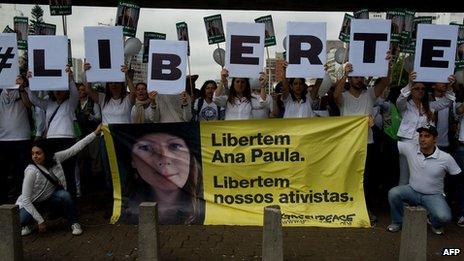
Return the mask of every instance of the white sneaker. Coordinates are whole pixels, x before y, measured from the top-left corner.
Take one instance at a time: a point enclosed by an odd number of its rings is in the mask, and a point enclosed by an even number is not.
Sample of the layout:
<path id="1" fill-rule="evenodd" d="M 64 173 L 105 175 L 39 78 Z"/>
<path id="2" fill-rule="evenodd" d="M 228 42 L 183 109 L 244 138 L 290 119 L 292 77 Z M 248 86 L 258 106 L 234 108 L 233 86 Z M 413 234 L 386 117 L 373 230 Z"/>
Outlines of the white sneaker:
<path id="1" fill-rule="evenodd" d="M 78 223 L 74 223 L 74 225 L 73 223 L 71 227 L 72 231 L 72 234 L 75 235 L 81 235 L 83 231 L 80 224 Z"/>
<path id="2" fill-rule="evenodd" d="M 437 235 L 442 235 L 444 234 L 444 230 L 443 227 L 437 228 L 433 228 L 435 227 L 431 226 L 432 232 Z"/>
<path id="3" fill-rule="evenodd" d="M 28 235 L 32 233 L 32 228 L 29 226 L 25 226 L 23 227 L 22 227 L 21 231 L 21 235 L 24 236 Z"/>

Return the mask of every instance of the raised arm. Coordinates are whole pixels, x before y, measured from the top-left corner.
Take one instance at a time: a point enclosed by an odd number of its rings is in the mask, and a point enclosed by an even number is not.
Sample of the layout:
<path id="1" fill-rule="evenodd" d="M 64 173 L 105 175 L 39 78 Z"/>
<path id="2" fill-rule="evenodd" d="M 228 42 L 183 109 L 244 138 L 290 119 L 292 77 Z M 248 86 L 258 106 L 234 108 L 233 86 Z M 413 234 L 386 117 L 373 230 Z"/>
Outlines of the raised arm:
<path id="1" fill-rule="evenodd" d="M 186 122 L 190 121 L 192 118 L 191 105 L 190 100 L 191 100 L 189 95 L 188 95 L 186 91 L 183 91 L 181 94 L 180 100 L 181 100 L 182 119 Z"/>
<path id="2" fill-rule="evenodd" d="M 391 76 L 392 60 L 392 56 L 390 51 L 388 51 L 386 56 L 386 60 L 388 60 L 388 72 L 386 77 L 382 77 L 378 84 L 374 87 L 375 96 L 377 97 L 381 96 L 385 89 L 390 85 L 391 81 Z"/>
<path id="3" fill-rule="evenodd" d="M 129 92 L 131 105 L 133 105 L 135 104 L 136 90 L 135 86 L 134 86 L 132 78 L 130 75 L 130 71 L 126 64 L 121 66 L 121 71 L 124 72 L 127 85 L 129 89 L 130 93 Z"/>
<path id="4" fill-rule="evenodd" d="M 286 60 L 283 65 L 283 69 L 282 84 L 282 93 L 281 98 L 282 100 L 286 100 L 288 98 L 289 94 L 289 84 L 288 80 L 286 76 L 286 69 L 288 65 L 288 63 Z"/>
<path id="5" fill-rule="evenodd" d="M 55 153 L 55 159 L 60 162 L 62 162 L 78 153 L 86 146 L 92 142 L 101 132 L 102 124 L 99 124 L 95 131 L 91 133 L 85 137 L 69 148 Z"/>
<path id="6" fill-rule="evenodd" d="M 334 91 L 334 99 L 338 107 L 339 106 L 340 107 L 342 105 L 343 101 L 343 95 L 342 97 L 343 92 L 346 82 L 348 75 L 352 70 L 352 65 L 349 63 L 347 63 L 344 68 L 344 73 L 342 78 L 338 81 Z"/>
<path id="7" fill-rule="evenodd" d="M 224 90 L 224 86 L 227 86 L 228 82 L 227 77 L 228 79 L 229 74 L 227 69 L 223 68 L 221 71 L 221 81 L 217 88 L 216 89 L 214 93 L 214 96 L 218 97 L 222 95 Z"/>
<path id="8" fill-rule="evenodd" d="M 150 111 L 147 118 L 148 118 L 150 122 L 152 122 L 156 123 L 160 121 L 160 111 L 158 106 L 157 105 L 156 98 L 158 93 L 155 91 L 151 91 L 148 95 L 151 102 L 150 103 L 149 109 Z"/>
<path id="9" fill-rule="evenodd" d="M 74 109 L 72 110 L 74 111 L 77 106 L 79 102 L 79 95 L 78 90 L 76 84 L 74 80 L 73 73 L 69 66 L 68 67 L 67 65 L 65 70 L 68 74 L 69 86 L 70 97 L 69 95 L 69 102 L 70 108 Z"/>

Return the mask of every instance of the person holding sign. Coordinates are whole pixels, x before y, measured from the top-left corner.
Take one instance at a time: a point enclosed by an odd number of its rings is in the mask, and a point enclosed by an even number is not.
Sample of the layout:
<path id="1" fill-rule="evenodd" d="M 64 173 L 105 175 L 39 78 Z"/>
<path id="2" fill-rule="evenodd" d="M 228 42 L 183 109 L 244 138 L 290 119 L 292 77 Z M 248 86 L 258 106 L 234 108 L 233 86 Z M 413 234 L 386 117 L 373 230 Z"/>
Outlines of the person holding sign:
<path id="1" fill-rule="evenodd" d="M 45 111 L 45 131 L 44 136 L 49 142 L 53 152 L 56 152 L 72 146 L 75 142 L 75 138 L 76 138 L 74 126 L 75 111 L 79 102 L 79 94 L 73 77 L 73 73 L 68 65 L 65 70 L 68 74 L 69 86 L 69 91 L 57 91 L 49 92 L 49 98 L 43 100 L 38 98 L 35 92 L 29 92 L 29 97 L 34 105 Z M 76 197 L 75 167 L 77 158 L 73 157 L 63 162 L 63 166 L 69 191 L 72 197 Z M 28 71 L 28 77 L 32 78 L 32 72 Z"/>
<path id="2" fill-rule="evenodd" d="M 340 109 L 341 116 L 354 115 L 363 115 L 369 117 L 368 142 L 366 164 L 364 175 L 364 187 L 365 195 L 368 211 L 372 208 L 371 195 L 373 189 L 372 184 L 369 180 L 369 175 L 374 169 L 372 157 L 374 156 L 374 144 L 373 133 L 371 127 L 374 125 L 373 110 L 376 99 L 383 93 L 390 83 L 391 69 L 391 55 L 389 50 L 385 58 L 390 61 L 387 77 L 382 77 L 373 88 L 367 88 L 364 77 L 352 77 L 348 75 L 353 71 L 353 67 L 349 62 L 345 65 L 343 77 L 337 83 L 334 93 L 334 99 Z M 370 214 L 371 221 L 376 221 L 376 217 L 371 213 Z M 348 90 L 344 91 L 346 83 L 348 81 Z"/>
<path id="3" fill-rule="evenodd" d="M 55 210 L 57 207 L 63 208 L 69 223 L 71 223 L 72 235 L 79 235 L 83 232 L 81 226 L 78 222 L 77 211 L 71 195 L 68 191 L 68 187 L 63 168 L 62 163 L 75 155 L 96 138 L 101 133 L 101 124 L 96 129 L 96 130 L 72 146 L 64 150 L 53 153 L 48 140 L 39 140 L 34 143 L 31 150 L 31 162 L 24 171 L 24 181 L 22 187 L 22 193 L 18 198 L 16 203 L 19 207 L 20 223 L 22 227 L 21 235 L 25 236 L 31 233 L 33 229 L 29 226 L 33 219 L 38 223 L 38 230 L 42 233 L 46 231 L 46 225 L 45 220 L 37 209 L 38 206 L 47 207 L 51 210 Z"/>
<path id="4" fill-rule="evenodd" d="M 103 94 L 99 93 L 91 88 L 91 84 L 85 81 L 87 88 L 87 92 L 89 96 L 93 100 L 100 105 L 101 109 L 102 121 L 103 124 L 122 124 L 131 122 L 131 109 L 135 102 L 135 95 L 136 91 L 131 78 L 129 76 L 129 70 L 126 65 L 122 65 L 121 70 L 125 75 L 126 81 L 130 91 L 128 96 L 125 83 L 117 82 L 110 82 L 106 83 L 105 93 Z M 107 180 L 107 186 L 110 187 L 111 179 L 108 157 L 103 135 L 100 140 L 100 149 L 103 165 Z M 91 64 L 85 62 L 84 67 L 84 71 L 86 72 L 91 68 Z M 125 169 L 123 168 L 118 169 L 124 173 Z"/>
<path id="5" fill-rule="evenodd" d="M 16 84 L 19 85 L 19 89 L 3 89 L 0 94 L 0 166 L 4 167 L 0 176 L 0 204 L 7 203 L 8 193 L 11 192 L 16 193 L 15 197 L 20 194 L 24 170 L 28 162 L 27 157 L 30 146 L 30 141 L 31 133 L 27 109 L 33 107 L 26 93 L 26 89 L 29 85 L 28 80 L 23 74 L 16 77 Z M 8 176 L 12 176 L 14 183 L 8 182 Z"/>
<path id="6" fill-rule="evenodd" d="M 214 93 L 213 100 L 218 106 L 226 108 L 225 115 L 225 120 L 252 119 L 252 99 L 250 83 L 248 78 L 232 78 L 232 81 L 228 95 L 223 95 L 223 89 L 228 83 L 227 77 L 229 76 L 227 69 L 222 69 L 221 74 L 221 83 Z M 260 101 L 261 105 L 267 98 L 266 93 L 264 88 L 261 88 Z M 262 104 L 261 106 L 254 108 L 257 109 L 262 108 Z"/>
<path id="7" fill-rule="evenodd" d="M 318 80 L 314 86 L 309 90 L 309 86 L 306 84 L 306 80 L 303 78 L 293 78 L 287 79 L 284 70 L 283 81 L 283 92 L 281 98 L 284 104 L 285 109 L 284 118 L 297 118 L 314 117 L 315 115 L 312 109 L 312 105 L 313 101 L 317 99 L 319 88 L 323 80 Z M 286 68 L 288 64 L 285 61 L 284 68 Z M 327 66 L 325 66 L 325 67 L 327 71 Z"/>
<path id="8" fill-rule="evenodd" d="M 435 117 L 434 112 L 450 107 L 454 98 L 454 93 L 449 89 L 443 99 L 430 102 L 429 97 L 426 92 L 426 87 L 425 83 L 415 81 L 417 75 L 414 71 L 409 74 L 409 84 L 405 87 L 401 89 L 401 93 L 397 100 L 397 106 L 402 116 L 402 120 L 397 135 L 401 141 L 416 144 L 418 143 L 419 133 L 415 131 L 418 127 L 428 124 L 435 124 Z M 409 181 L 409 168 L 405 157 L 400 155 L 399 163 L 400 167 L 400 174 L 399 185 L 406 185 Z M 450 88 L 452 83 L 454 83 L 454 77 L 450 76 Z"/>
<path id="9" fill-rule="evenodd" d="M 267 84 L 268 77 L 265 73 L 261 73 L 258 79 L 254 78 L 250 80 L 250 84 L 252 92 L 252 119 L 265 119 L 269 118 L 271 110 L 273 109 L 273 101 L 271 95 L 266 94 L 266 99 L 263 101 L 261 101 L 261 90 L 264 89 L 264 91 Z"/>

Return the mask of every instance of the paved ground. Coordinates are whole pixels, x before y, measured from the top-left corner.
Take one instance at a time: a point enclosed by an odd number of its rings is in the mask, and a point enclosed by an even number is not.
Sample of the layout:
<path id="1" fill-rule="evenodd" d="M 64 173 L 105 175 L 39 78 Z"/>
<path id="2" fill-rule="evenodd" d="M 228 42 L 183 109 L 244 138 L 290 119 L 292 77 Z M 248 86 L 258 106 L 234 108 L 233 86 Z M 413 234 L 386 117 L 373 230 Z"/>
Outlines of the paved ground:
<path id="1" fill-rule="evenodd" d="M 109 225 L 104 217 L 105 213 L 103 205 L 91 205 L 81 200 L 79 207 L 81 211 L 81 218 L 85 231 L 83 235 L 76 237 L 71 235 L 70 230 L 64 220 L 60 219 L 50 222 L 47 233 L 40 235 L 36 233 L 23 238 L 25 260 L 137 260 L 137 226 L 131 225 Z M 383 207 L 377 210 L 379 214 L 379 221 L 375 227 L 368 229 L 289 228 L 284 228 L 284 260 L 398 260 L 401 233 L 390 233 L 385 231 L 385 227 L 388 223 L 388 208 Z M 257 260 L 261 258 L 262 227 L 217 226 L 160 226 L 160 248 L 162 260 Z M 464 228 L 457 227 L 454 223 L 448 225 L 443 236 L 433 235 L 429 228 L 428 237 L 428 260 L 464 260 L 464 253 L 459 257 L 442 257 L 442 250 L 446 247 L 460 247 L 464 252 Z"/>

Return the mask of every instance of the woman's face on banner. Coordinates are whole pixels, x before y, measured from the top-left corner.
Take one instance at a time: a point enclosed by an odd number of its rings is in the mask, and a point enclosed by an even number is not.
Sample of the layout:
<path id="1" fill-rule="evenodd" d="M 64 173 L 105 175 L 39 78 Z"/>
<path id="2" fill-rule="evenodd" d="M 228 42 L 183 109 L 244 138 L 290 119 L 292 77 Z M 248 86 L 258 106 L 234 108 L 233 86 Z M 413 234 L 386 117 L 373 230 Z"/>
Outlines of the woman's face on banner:
<path id="1" fill-rule="evenodd" d="M 163 190 L 174 190 L 183 187 L 186 183 L 189 175 L 190 165 L 190 152 L 188 147 L 183 139 L 173 135 L 164 133 L 158 133 L 154 134 L 148 134 L 137 140 L 132 149 L 132 164 L 137 170 L 142 179 L 152 186 L 154 189 Z"/>

